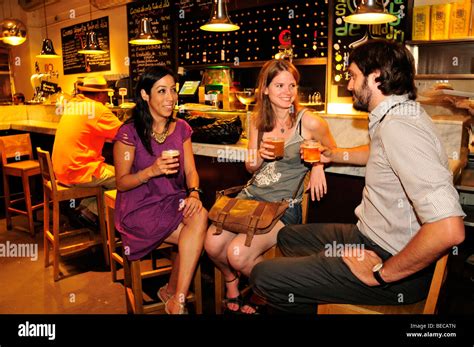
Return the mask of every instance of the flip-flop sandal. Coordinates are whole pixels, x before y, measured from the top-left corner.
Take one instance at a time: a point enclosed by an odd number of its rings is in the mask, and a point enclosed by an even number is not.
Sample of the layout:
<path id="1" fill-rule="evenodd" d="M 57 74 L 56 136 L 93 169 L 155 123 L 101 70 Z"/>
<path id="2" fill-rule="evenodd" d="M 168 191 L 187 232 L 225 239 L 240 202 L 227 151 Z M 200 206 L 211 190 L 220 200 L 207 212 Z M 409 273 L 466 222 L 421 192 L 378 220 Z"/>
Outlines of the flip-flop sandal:
<path id="1" fill-rule="evenodd" d="M 157 295 L 161 301 L 165 304 L 167 303 L 167 302 L 173 295 L 168 293 L 167 291 L 168 283 L 165 284 L 165 285 L 158 289 Z"/>

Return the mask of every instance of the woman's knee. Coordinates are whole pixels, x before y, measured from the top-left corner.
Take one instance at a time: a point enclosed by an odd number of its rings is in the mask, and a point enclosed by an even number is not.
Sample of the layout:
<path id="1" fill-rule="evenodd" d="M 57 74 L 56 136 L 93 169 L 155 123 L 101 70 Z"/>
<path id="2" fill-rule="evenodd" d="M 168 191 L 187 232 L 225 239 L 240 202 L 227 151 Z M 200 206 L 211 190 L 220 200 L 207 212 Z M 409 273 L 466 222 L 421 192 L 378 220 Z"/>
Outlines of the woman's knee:
<path id="1" fill-rule="evenodd" d="M 244 270 L 249 266 L 253 259 L 253 249 L 250 248 L 238 242 L 232 242 L 227 249 L 227 257 L 228 261 L 232 268 L 238 271 Z"/>
<path id="2" fill-rule="evenodd" d="M 206 239 L 205 237 L 204 247 L 206 251 L 211 258 L 219 257 L 223 252 L 225 255 L 225 250 L 227 243 L 224 234 L 215 235 L 216 229 L 214 225 L 211 225 L 207 230 Z"/>
<path id="3" fill-rule="evenodd" d="M 205 233 L 207 229 L 208 217 L 208 213 L 206 209 L 202 208 L 200 211 L 195 213 L 191 216 L 183 219 L 183 223 L 186 225 L 191 225 L 189 226 L 195 227 L 204 233 Z M 206 226 L 203 229 L 202 226 Z"/>

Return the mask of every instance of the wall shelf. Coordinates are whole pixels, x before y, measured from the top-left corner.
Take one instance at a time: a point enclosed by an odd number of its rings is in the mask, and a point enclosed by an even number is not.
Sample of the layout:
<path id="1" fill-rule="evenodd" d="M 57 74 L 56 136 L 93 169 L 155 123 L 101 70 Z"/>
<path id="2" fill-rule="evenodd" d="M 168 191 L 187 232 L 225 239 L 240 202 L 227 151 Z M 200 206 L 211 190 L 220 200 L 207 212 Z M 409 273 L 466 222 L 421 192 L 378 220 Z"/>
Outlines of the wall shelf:
<path id="1" fill-rule="evenodd" d="M 410 41 L 406 41 L 407 46 L 408 45 L 428 45 L 445 44 L 466 43 L 474 43 L 474 37 L 472 38 L 459 39 L 441 40 L 426 41 L 422 40 Z"/>
<path id="2" fill-rule="evenodd" d="M 182 66 L 186 69 L 204 69 L 210 66 L 220 65 L 221 66 L 228 66 L 235 69 L 238 68 L 260 68 L 268 61 L 266 60 L 264 61 L 240 62 L 239 65 L 235 65 L 232 63 L 220 63 L 204 64 L 186 65 Z M 321 57 L 319 58 L 313 58 L 293 59 L 293 64 L 297 66 L 312 65 L 327 65 L 327 57 Z"/>
<path id="3" fill-rule="evenodd" d="M 432 79 L 441 80 L 469 80 L 474 79 L 474 74 L 419 74 L 415 76 L 415 79 L 425 80 L 434 80 Z"/>

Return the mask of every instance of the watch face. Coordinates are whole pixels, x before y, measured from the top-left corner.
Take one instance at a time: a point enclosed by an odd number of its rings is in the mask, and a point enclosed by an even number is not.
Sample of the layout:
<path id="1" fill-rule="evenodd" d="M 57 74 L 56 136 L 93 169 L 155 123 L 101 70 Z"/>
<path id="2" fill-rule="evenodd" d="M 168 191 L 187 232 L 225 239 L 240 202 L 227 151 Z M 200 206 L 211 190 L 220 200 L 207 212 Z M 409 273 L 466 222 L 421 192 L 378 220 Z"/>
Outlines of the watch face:
<path id="1" fill-rule="evenodd" d="M 383 263 L 379 263 L 377 264 L 373 267 L 372 271 L 375 272 L 379 271 L 383 266 Z"/>

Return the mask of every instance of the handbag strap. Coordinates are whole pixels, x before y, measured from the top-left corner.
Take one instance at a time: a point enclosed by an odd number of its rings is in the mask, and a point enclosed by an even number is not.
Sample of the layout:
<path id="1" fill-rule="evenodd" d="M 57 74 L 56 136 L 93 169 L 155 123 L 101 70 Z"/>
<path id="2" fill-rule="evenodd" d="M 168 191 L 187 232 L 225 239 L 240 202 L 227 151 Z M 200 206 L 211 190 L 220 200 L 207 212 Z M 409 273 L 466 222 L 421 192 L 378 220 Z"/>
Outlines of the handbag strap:
<path id="1" fill-rule="evenodd" d="M 250 221 L 248 225 L 248 229 L 246 237 L 245 244 L 246 246 L 250 246 L 252 240 L 255 234 L 258 224 L 258 223 L 265 208 L 266 204 L 266 203 L 262 201 L 258 205 L 251 216 Z"/>
<path id="2" fill-rule="evenodd" d="M 226 217 L 229 215 L 229 211 L 234 207 L 238 200 L 234 199 L 230 199 L 226 205 L 219 214 L 215 223 L 217 234 L 219 234 L 222 232 Z"/>
<path id="3" fill-rule="evenodd" d="M 379 122 L 380 125 L 384 119 L 390 111 L 396 107 L 401 105 L 406 102 L 399 102 L 401 103 L 397 103 L 393 105 L 384 113 Z"/>

